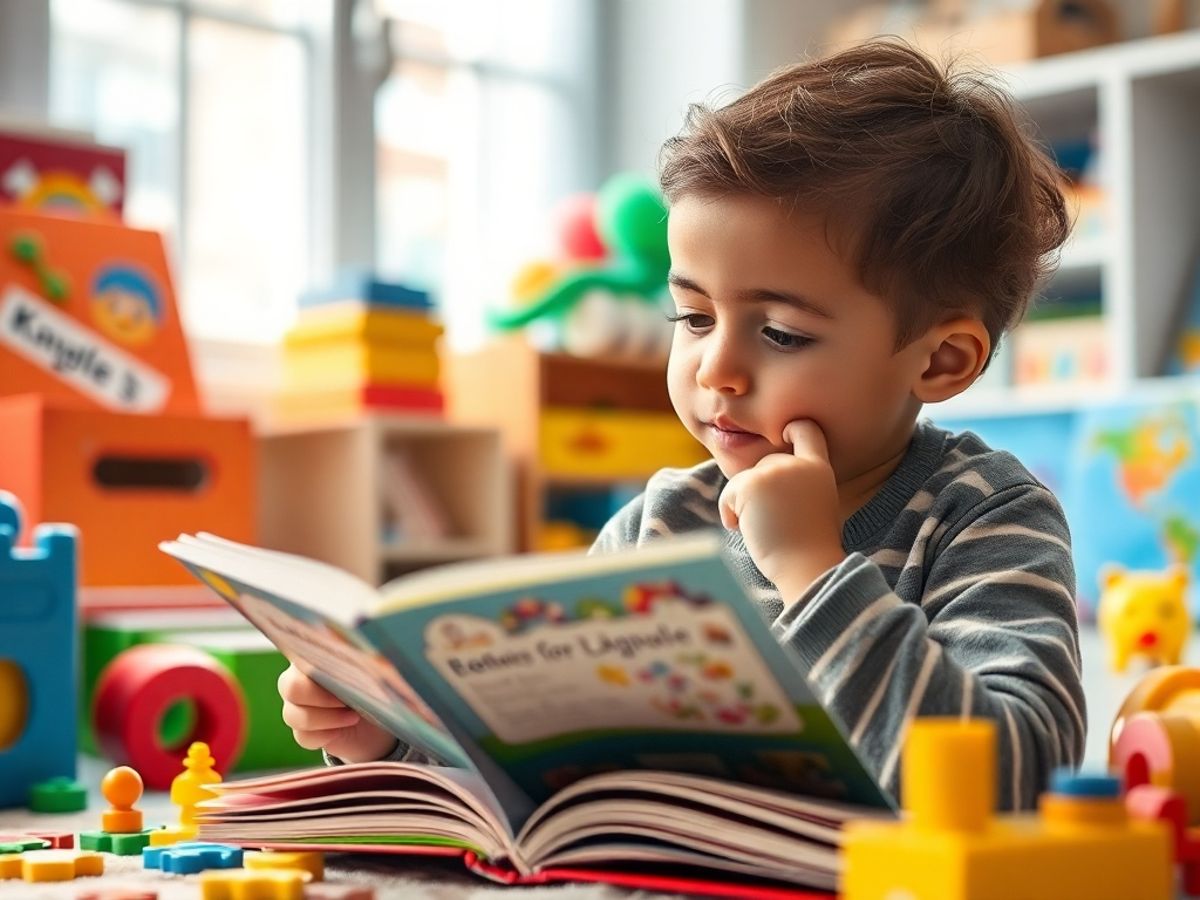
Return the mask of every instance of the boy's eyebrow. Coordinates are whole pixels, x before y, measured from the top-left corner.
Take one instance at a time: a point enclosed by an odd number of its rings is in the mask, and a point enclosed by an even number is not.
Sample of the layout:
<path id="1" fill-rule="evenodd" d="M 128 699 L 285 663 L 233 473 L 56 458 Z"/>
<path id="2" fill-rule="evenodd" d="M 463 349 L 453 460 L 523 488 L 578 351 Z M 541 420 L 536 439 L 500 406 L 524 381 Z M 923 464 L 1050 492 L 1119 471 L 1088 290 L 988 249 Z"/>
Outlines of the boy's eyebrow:
<path id="1" fill-rule="evenodd" d="M 736 299 L 740 300 L 762 302 L 778 302 L 790 305 L 817 317 L 831 320 L 835 318 L 833 314 L 813 301 L 801 295 L 767 289 L 760 288 L 740 291 L 735 294 Z M 709 295 L 699 284 L 684 276 L 671 271 L 668 275 L 668 283 L 683 289 L 700 294 L 711 299 Z"/>

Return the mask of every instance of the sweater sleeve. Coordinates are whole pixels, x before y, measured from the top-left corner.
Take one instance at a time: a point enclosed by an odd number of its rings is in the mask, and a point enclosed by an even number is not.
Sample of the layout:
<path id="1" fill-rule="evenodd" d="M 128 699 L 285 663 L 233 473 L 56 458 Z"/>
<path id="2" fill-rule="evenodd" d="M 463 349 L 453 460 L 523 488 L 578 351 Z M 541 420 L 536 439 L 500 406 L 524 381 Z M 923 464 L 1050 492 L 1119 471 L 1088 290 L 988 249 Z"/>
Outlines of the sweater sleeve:
<path id="1" fill-rule="evenodd" d="M 407 744 L 398 740 L 394 749 L 378 761 L 408 762 L 431 765 L 441 765 L 437 761 Z M 322 750 L 322 754 L 326 765 L 343 765 L 344 761 Z"/>
<path id="2" fill-rule="evenodd" d="M 934 528 L 924 564 L 912 557 L 900 578 L 927 576 L 919 605 L 902 601 L 891 589 L 878 565 L 857 552 L 828 572 L 774 622 L 777 638 L 801 657 L 817 695 L 842 723 L 852 744 L 883 785 L 899 797 L 899 752 L 913 716 L 987 717 L 998 725 L 998 797 L 1002 809 L 1032 808 L 1057 765 L 1077 766 L 1082 758 L 1086 728 L 1078 643 L 1073 566 L 1066 521 L 1054 496 L 1040 486 L 1022 484 L 994 493 L 946 529 Z"/>
<path id="3" fill-rule="evenodd" d="M 628 502 L 605 523 L 589 550 L 589 555 L 602 555 L 637 545 L 646 495 L 642 493 L 633 498 Z"/>

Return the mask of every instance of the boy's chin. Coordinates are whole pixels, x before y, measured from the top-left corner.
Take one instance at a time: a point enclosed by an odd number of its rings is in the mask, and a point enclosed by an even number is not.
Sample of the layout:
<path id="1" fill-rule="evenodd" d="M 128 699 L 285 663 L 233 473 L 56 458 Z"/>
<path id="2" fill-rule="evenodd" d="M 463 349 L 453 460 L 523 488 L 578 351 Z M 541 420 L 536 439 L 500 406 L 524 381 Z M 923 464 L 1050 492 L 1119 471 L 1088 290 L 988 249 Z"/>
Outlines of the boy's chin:
<path id="1" fill-rule="evenodd" d="M 756 458 L 736 455 L 724 450 L 714 450 L 710 448 L 710 452 L 719 469 L 727 480 L 742 472 L 754 468 L 761 457 Z"/>

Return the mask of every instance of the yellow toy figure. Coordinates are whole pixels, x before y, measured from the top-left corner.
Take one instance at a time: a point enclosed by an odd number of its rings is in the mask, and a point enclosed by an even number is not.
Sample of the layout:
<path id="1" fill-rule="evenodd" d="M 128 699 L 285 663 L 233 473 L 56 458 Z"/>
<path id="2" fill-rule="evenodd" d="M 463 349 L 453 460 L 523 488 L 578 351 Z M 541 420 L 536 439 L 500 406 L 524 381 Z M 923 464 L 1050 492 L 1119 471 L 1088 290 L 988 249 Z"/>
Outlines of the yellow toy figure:
<path id="1" fill-rule="evenodd" d="M 1185 568 L 1177 566 L 1164 571 L 1129 571 L 1111 564 L 1101 572 L 1102 589 L 1098 612 L 1098 623 L 1109 644 L 1111 668 L 1116 672 L 1124 672 L 1132 656 L 1147 658 L 1154 665 L 1173 665 L 1180 661 L 1191 623 L 1185 597 L 1189 578 Z"/>
<path id="2" fill-rule="evenodd" d="M 211 756 L 209 746 L 203 742 L 192 742 L 183 763 L 185 770 L 173 779 L 170 792 L 170 801 L 181 808 L 179 826 L 164 828 L 152 833 L 150 843 L 154 846 L 162 846 L 193 839 L 197 836 L 196 803 L 216 796 L 205 785 L 221 782 L 221 775 L 214 769 L 215 759 Z"/>

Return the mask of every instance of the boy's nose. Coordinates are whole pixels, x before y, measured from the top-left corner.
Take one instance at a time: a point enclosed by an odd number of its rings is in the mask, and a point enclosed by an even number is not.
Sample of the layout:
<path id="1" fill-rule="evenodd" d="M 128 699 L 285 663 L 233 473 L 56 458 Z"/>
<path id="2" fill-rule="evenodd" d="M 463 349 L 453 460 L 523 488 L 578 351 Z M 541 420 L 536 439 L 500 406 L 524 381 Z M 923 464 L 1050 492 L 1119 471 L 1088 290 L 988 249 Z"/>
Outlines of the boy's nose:
<path id="1" fill-rule="evenodd" d="M 728 341 L 718 341 L 706 348 L 697 371 L 696 380 L 700 387 L 722 393 L 739 395 L 747 392 L 750 384 L 750 376 L 747 368 L 740 359 L 736 351 Z"/>

